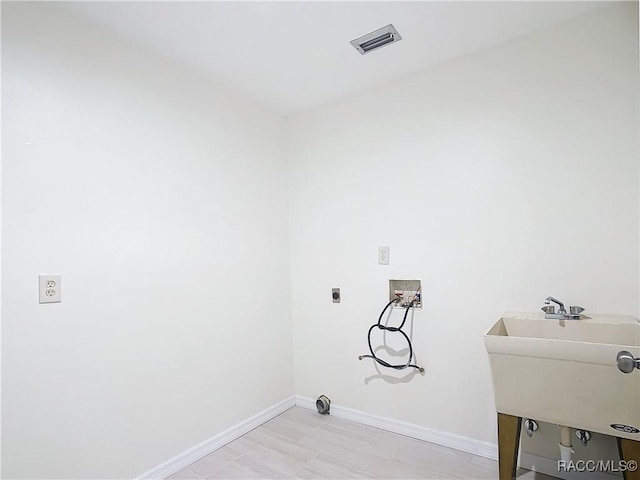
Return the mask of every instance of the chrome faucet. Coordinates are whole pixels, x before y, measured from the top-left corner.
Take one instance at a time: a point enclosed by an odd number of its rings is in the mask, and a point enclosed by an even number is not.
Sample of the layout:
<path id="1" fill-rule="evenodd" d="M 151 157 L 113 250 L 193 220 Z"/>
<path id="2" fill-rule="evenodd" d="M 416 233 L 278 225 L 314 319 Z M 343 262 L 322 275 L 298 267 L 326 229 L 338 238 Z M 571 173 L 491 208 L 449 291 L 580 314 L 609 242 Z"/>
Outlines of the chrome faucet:
<path id="1" fill-rule="evenodd" d="M 566 310 L 563 303 L 555 298 L 550 296 L 548 297 L 547 297 L 545 301 L 545 305 L 550 305 L 551 302 L 556 303 L 559 307 L 559 309 L 558 313 L 561 314 L 565 314 Z"/>
<path id="2" fill-rule="evenodd" d="M 576 320 L 580 319 L 580 315 L 585 309 L 579 306 L 570 306 L 568 315 L 563 303 L 557 299 L 551 296 L 546 298 L 545 305 L 542 309 L 545 313 L 545 319 L 572 319 Z M 559 309 L 557 313 L 555 311 L 555 306 L 551 305 L 551 301 L 552 302 L 558 305 Z"/>

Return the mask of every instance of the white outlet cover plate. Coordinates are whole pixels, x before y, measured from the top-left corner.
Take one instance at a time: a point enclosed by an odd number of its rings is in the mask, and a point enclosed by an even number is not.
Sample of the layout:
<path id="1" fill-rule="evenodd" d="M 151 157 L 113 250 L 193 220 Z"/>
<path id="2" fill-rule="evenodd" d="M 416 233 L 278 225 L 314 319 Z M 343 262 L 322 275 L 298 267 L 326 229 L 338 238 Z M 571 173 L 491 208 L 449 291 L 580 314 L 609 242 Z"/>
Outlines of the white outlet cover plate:
<path id="1" fill-rule="evenodd" d="M 383 265 L 389 265 L 389 246 L 379 246 L 378 249 L 378 264 Z"/>
<path id="2" fill-rule="evenodd" d="M 39 275 L 39 304 L 48 303 L 61 303 L 61 274 L 52 274 L 50 275 Z"/>

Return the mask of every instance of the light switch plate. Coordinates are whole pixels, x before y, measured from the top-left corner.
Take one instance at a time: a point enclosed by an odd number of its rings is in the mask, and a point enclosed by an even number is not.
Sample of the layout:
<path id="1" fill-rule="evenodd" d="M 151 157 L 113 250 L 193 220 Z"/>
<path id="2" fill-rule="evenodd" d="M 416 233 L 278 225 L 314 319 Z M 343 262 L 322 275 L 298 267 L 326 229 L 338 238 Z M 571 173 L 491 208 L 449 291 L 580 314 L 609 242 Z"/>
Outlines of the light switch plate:
<path id="1" fill-rule="evenodd" d="M 61 275 L 57 274 L 51 275 L 39 275 L 39 304 L 48 303 L 61 303 Z"/>

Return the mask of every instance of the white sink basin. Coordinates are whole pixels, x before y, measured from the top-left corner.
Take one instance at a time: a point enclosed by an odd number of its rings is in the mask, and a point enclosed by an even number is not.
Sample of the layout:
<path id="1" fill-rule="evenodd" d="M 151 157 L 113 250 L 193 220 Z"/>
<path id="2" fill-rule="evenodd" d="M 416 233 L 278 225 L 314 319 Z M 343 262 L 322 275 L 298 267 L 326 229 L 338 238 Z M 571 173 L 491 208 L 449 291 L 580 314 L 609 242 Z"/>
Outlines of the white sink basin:
<path id="1" fill-rule="evenodd" d="M 640 358 L 640 323 L 635 317 L 608 315 L 582 316 L 581 320 L 553 320 L 544 318 L 544 314 L 506 312 L 485 335 L 485 345 L 489 354 L 496 406 L 498 412 L 640 441 L 640 369 L 627 374 L 618 371 L 616 358 L 619 351 L 626 350 Z"/>

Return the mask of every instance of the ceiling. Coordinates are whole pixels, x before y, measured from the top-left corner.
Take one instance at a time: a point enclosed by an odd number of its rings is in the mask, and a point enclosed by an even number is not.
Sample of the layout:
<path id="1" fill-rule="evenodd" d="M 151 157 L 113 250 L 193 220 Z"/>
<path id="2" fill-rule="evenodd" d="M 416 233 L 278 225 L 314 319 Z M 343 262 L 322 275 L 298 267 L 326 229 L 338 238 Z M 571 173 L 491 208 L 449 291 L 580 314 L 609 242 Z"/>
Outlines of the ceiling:
<path id="1" fill-rule="evenodd" d="M 179 62 L 185 62 L 209 76 L 212 80 L 277 112 L 286 115 L 309 109 L 362 90 L 399 79 L 441 63 L 598 9 L 608 2 L 575 1 L 561 2 L 535 1 L 464 2 L 458 1 L 436 2 L 363 1 L 345 2 L 276 1 L 244 2 L 150 2 L 65 2 L 58 5 L 115 31 L 120 35 L 144 44 Z M 396 27 L 403 39 L 399 42 L 362 56 L 349 44 L 350 40 L 390 23 Z"/>

